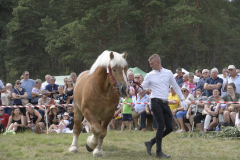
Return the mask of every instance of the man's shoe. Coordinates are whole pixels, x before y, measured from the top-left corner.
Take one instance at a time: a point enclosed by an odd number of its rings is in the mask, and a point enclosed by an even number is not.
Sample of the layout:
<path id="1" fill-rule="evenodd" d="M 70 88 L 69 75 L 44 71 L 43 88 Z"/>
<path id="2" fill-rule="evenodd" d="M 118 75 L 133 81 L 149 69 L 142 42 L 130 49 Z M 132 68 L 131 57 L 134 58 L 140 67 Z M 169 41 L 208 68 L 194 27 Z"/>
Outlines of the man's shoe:
<path id="1" fill-rule="evenodd" d="M 151 141 L 146 141 L 145 144 L 148 154 L 151 155 L 151 149 L 153 145 Z"/>
<path id="2" fill-rule="evenodd" d="M 160 153 L 159 151 L 156 155 L 156 158 L 169 158 L 172 157 L 164 154 L 163 154 L 162 150 Z"/>

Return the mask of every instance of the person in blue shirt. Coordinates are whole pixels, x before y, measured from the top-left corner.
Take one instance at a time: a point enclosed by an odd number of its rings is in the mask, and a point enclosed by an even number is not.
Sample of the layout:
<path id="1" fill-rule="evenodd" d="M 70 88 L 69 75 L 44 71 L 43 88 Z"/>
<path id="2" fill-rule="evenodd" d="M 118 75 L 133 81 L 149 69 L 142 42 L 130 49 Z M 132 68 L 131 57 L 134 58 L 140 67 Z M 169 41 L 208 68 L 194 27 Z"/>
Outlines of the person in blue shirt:
<path id="1" fill-rule="evenodd" d="M 50 78 L 50 84 L 46 85 L 46 88 L 45 89 L 50 93 L 55 90 L 58 90 L 58 86 L 60 85 L 55 84 L 56 79 L 54 78 L 56 77 L 52 76 Z"/>
<path id="2" fill-rule="evenodd" d="M 26 99 L 30 100 L 29 101 L 30 104 L 31 102 L 32 97 L 31 96 L 32 90 L 36 83 L 35 82 L 33 79 L 29 79 L 30 76 L 28 71 L 25 71 L 21 74 L 23 75 L 23 79 L 21 81 L 21 87 L 25 89 L 27 93 L 28 97 Z"/>
<path id="3" fill-rule="evenodd" d="M 221 89 L 223 83 L 223 79 L 218 77 L 218 73 L 219 73 L 217 68 L 213 68 L 211 71 L 211 77 L 206 79 L 205 82 L 204 86 L 204 90 L 207 90 L 206 95 L 208 97 L 212 96 L 213 94 L 212 95 L 212 90 L 215 88 Z"/>
<path id="4" fill-rule="evenodd" d="M 177 76 L 175 77 L 177 84 L 181 87 L 182 86 L 181 84 L 183 83 L 183 73 L 182 73 L 182 68 L 178 68 L 176 69 Z M 181 86 L 180 86 L 181 85 Z"/>

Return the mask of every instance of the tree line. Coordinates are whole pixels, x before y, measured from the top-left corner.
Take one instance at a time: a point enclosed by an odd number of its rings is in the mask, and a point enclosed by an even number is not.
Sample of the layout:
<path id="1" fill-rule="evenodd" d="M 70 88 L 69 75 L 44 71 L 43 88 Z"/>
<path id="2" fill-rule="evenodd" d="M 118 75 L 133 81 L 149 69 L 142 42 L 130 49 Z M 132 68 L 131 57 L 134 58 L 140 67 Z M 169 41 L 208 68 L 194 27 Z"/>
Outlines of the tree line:
<path id="1" fill-rule="evenodd" d="M 238 69 L 240 66 L 238 63 L 240 46 L 239 35 L 240 27 L 239 23 L 240 11 L 240 0 L 170 0 L 69 0 L 0 0 L 0 77 L 3 81 L 13 82 L 21 76 L 22 71 L 29 70 L 32 79 L 39 78 L 44 79 L 44 75 L 48 74 L 57 75 L 64 75 L 69 74 L 73 71 L 78 74 L 83 71 L 89 69 L 98 56 L 105 50 L 112 50 L 120 53 L 126 51 L 128 52 L 128 59 L 129 67 L 138 67 L 146 72 L 151 71 L 147 59 L 152 54 L 160 54 L 163 67 L 170 69 L 174 72 L 177 67 L 182 67 L 188 70 L 193 71 L 199 68 L 206 68 L 210 69 L 216 67 L 220 70 L 230 64 L 234 64 Z"/>

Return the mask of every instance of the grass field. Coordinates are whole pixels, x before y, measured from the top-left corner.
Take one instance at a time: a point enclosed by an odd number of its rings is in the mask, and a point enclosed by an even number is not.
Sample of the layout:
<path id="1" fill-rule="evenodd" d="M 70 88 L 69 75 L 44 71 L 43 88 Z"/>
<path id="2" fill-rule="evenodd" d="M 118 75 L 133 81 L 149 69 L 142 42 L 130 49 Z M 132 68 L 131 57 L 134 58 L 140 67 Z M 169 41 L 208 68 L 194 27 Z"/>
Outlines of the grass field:
<path id="1" fill-rule="evenodd" d="M 45 134 L 37 135 L 31 132 L 19 133 L 15 135 L 5 135 L 7 136 L 0 135 L 0 160 L 5 160 L 45 159 L 43 160 L 52 159 L 64 160 L 79 159 L 83 160 L 90 159 L 118 160 L 126 160 L 155 159 L 156 149 L 154 144 L 152 151 L 153 155 L 149 156 L 146 151 L 144 144 L 144 141 L 148 140 L 154 136 L 155 132 L 151 131 L 144 132 L 136 131 L 130 132 L 125 130 L 122 134 L 119 130 L 110 130 L 105 138 L 103 145 L 103 157 L 99 158 L 94 158 L 92 154 L 86 150 L 85 146 L 87 137 L 91 134 L 83 133 L 81 134 L 79 140 L 79 153 L 75 154 L 68 152 L 68 148 L 70 147 L 72 140 L 72 134 L 51 134 L 47 135 Z M 172 133 L 163 139 L 163 153 L 173 156 L 171 159 L 193 160 L 198 159 L 240 159 L 240 141 L 236 139 L 234 140 L 226 140 L 207 138 L 183 138 L 183 133 Z"/>

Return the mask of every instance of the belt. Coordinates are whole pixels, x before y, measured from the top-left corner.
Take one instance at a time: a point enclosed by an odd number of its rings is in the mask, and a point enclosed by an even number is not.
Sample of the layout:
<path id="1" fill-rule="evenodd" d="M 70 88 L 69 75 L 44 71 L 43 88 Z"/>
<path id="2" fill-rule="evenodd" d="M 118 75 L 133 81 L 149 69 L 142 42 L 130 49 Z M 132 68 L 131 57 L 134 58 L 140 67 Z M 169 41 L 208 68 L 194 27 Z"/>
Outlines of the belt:
<path id="1" fill-rule="evenodd" d="M 158 100 L 162 102 L 163 103 L 168 105 L 168 100 L 157 98 L 152 98 L 152 100 Z"/>

